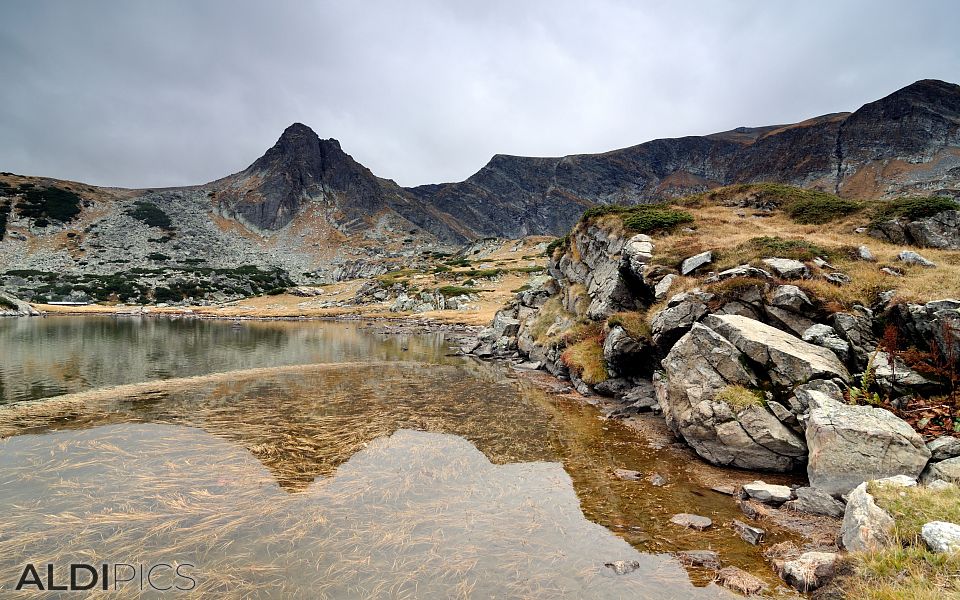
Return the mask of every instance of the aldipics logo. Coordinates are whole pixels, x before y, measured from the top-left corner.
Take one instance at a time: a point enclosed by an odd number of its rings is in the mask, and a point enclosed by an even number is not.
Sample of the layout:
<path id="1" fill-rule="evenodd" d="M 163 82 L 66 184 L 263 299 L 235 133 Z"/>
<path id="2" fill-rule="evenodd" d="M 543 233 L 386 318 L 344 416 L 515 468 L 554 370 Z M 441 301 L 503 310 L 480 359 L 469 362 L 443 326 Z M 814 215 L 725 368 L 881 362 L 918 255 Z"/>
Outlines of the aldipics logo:
<path id="1" fill-rule="evenodd" d="M 58 591 L 117 590 L 137 588 L 141 591 L 153 590 L 160 592 L 193 590 L 198 583 L 191 573 L 195 564 L 176 562 L 172 564 L 160 562 L 153 565 L 120 563 L 106 563 L 99 565 L 76 563 L 58 567 L 53 564 L 37 565 L 30 563 L 26 564 L 16 586 L 15 590 Z"/>

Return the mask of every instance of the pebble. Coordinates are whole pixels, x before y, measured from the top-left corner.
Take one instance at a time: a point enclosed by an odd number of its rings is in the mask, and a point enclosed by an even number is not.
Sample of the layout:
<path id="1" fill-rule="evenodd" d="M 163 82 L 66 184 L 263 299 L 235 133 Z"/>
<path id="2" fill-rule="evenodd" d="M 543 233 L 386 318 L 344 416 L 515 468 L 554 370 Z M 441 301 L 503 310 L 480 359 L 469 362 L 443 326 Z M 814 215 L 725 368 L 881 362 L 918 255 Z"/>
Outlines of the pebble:
<path id="1" fill-rule="evenodd" d="M 734 520 L 731 525 L 734 530 L 738 533 L 743 540 L 753 545 L 757 545 L 762 542 L 765 536 L 765 530 L 751 526 L 738 520 Z"/>
<path id="2" fill-rule="evenodd" d="M 691 528 L 701 531 L 707 529 L 712 525 L 712 521 L 710 518 L 698 515 L 686 513 L 675 514 L 671 519 L 671 522 L 684 527 Z"/>

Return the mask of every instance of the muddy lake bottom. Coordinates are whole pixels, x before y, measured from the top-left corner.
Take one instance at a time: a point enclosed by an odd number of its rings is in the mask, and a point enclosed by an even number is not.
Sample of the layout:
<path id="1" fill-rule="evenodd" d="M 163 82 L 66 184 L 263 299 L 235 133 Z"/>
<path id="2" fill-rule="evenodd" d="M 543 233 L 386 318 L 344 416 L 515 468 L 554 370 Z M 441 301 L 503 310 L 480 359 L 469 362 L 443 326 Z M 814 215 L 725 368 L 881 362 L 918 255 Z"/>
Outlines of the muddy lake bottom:
<path id="1" fill-rule="evenodd" d="M 689 453 L 603 416 L 595 407 L 545 391 L 507 367 L 454 356 L 442 334 L 385 335 L 358 322 L 231 322 L 101 317 L 54 317 L 0 321 L 0 520 L 0 597 L 37 597 L 36 592 L 13 592 L 26 563 L 66 567 L 71 563 L 181 566 L 192 582 L 158 570 L 155 584 L 191 586 L 190 598 L 622 598 L 683 599 L 735 597 L 713 583 L 713 572 L 683 566 L 674 552 L 707 548 L 719 552 L 722 563 L 745 569 L 767 581 L 769 596 L 795 596 L 776 578 L 758 548 L 745 543 L 728 526 L 743 517 L 731 498 L 708 489 L 724 472 L 705 466 Z M 85 593 L 90 597 L 170 597 L 131 583 Z M 669 523 L 679 511 L 709 516 L 715 526 L 700 533 Z M 797 539 L 795 534 L 766 525 L 769 543 Z M 635 560 L 640 568 L 619 576 L 605 563 Z M 617 479 L 615 468 L 641 471 L 639 482 Z M 648 482 L 654 472 L 668 481 L 660 488 Z M 740 481 L 762 477 L 737 471 Z"/>

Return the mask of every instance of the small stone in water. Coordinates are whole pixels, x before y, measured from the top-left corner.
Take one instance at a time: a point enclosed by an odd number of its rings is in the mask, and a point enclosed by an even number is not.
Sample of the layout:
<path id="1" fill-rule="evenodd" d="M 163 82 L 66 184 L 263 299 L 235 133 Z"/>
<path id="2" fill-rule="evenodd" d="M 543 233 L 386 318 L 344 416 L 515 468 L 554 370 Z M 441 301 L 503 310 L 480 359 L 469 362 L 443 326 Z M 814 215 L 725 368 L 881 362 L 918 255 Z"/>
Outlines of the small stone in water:
<path id="1" fill-rule="evenodd" d="M 637 561 L 624 561 L 616 561 L 605 563 L 605 566 L 613 570 L 616 575 L 623 575 L 632 572 L 640 567 L 640 563 Z"/>
<path id="2" fill-rule="evenodd" d="M 614 472 L 617 478 L 624 480 L 637 481 L 642 478 L 642 473 L 638 471 L 631 470 L 625 469 L 615 469 Z"/>
<path id="3" fill-rule="evenodd" d="M 753 545 L 757 545 L 763 541 L 765 534 L 764 530 L 750 526 L 738 520 L 733 520 L 732 525 L 733 529 L 738 532 L 738 533 L 743 540 Z"/>
<path id="4" fill-rule="evenodd" d="M 711 490 L 725 495 L 732 496 L 736 493 L 736 488 L 732 485 L 719 485 L 711 488 Z"/>
<path id="5" fill-rule="evenodd" d="M 658 473 L 653 473 L 649 478 L 649 482 L 654 486 L 661 487 L 667 484 L 667 480 Z"/>
<path id="6" fill-rule="evenodd" d="M 720 560 L 717 552 L 708 550 L 691 550 L 689 551 L 683 551 L 678 553 L 678 557 L 682 563 L 687 565 L 711 569 L 720 569 Z"/>
<path id="7" fill-rule="evenodd" d="M 701 531 L 709 528 L 712 524 L 712 519 L 698 515 L 685 513 L 675 514 L 671 519 L 671 522 L 684 527 L 691 528 Z"/>
<path id="8" fill-rule="evenodd" d="M 758 593 L 766 586 L 762 580 L 736 567 L 726 567 L 718 572 L 718 581 L 723 586 L 743 594 L 750 595 Z"/>

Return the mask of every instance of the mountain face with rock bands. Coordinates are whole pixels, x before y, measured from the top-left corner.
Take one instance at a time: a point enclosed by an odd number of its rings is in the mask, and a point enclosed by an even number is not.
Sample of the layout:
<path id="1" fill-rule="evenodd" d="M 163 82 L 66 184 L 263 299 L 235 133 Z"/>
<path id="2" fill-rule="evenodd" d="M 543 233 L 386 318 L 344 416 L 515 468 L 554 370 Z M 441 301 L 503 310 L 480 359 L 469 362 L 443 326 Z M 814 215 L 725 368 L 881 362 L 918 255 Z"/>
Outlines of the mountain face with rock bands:
<path id="1" fill-rule="evenodd" d="M 129 282 L 153 278 L 149 285 L 160 285 L 172 276 L 236 279 L 238 270 L 254 266 L 285 271 L 297 284 L 373 276 L 392 268 L 415 266 L 419 256 L 451 251 L 463 243 L 485 237 L 515 238 L 535 234 L 565 235 L 587 207 L 600 203 L 648 203 L 735 183 L 774 181 L 860 198 L 884 198 L 907 194 L 960 196 L 960 85 L 924 79 L 850 113 L 825 115 L 795 124 L 738 129 L 710 135 L 656 140 L 606 153 L 543 158 L 498 155 L 466 181 L 405 188 L 379 177 L 344 152 L 336 139 L 322 139 L 306 125 L 292 124 L 264 155 L 240 172 L 203 185 L 151 190 L 124 190 L 0 172 L 0 273 L 21 272 L 77 276 L 127 273 Z M 18 286 L 23 274 L 0 279 L 0 286 Z M 56 288 L 55 283 L 44 280 L 40 288 Z"/>
<path id="2" fill-rule="evenodd" d="M 565 234 L 585 208 L 597 203 L 627 203 L 648 202 L 697 192 L 723 185 L 764 181 L 784 183 L 860 198 L 878 198 L 909 194 L 928 195 L 935 194 L 960 195 L 960 85 L 923 79 L 852 113 L 831 114 L 790 125 L 739 129 L 712 135 L 656 140 L 607 153 L 548 158 L 537 158 L 497 155 L 481 170 L 463 182 L 415 187 L 409 191 L 445 211 L 455 210 L 463 223 L 480 235 L 518 236 L 531 233 Z"/>

